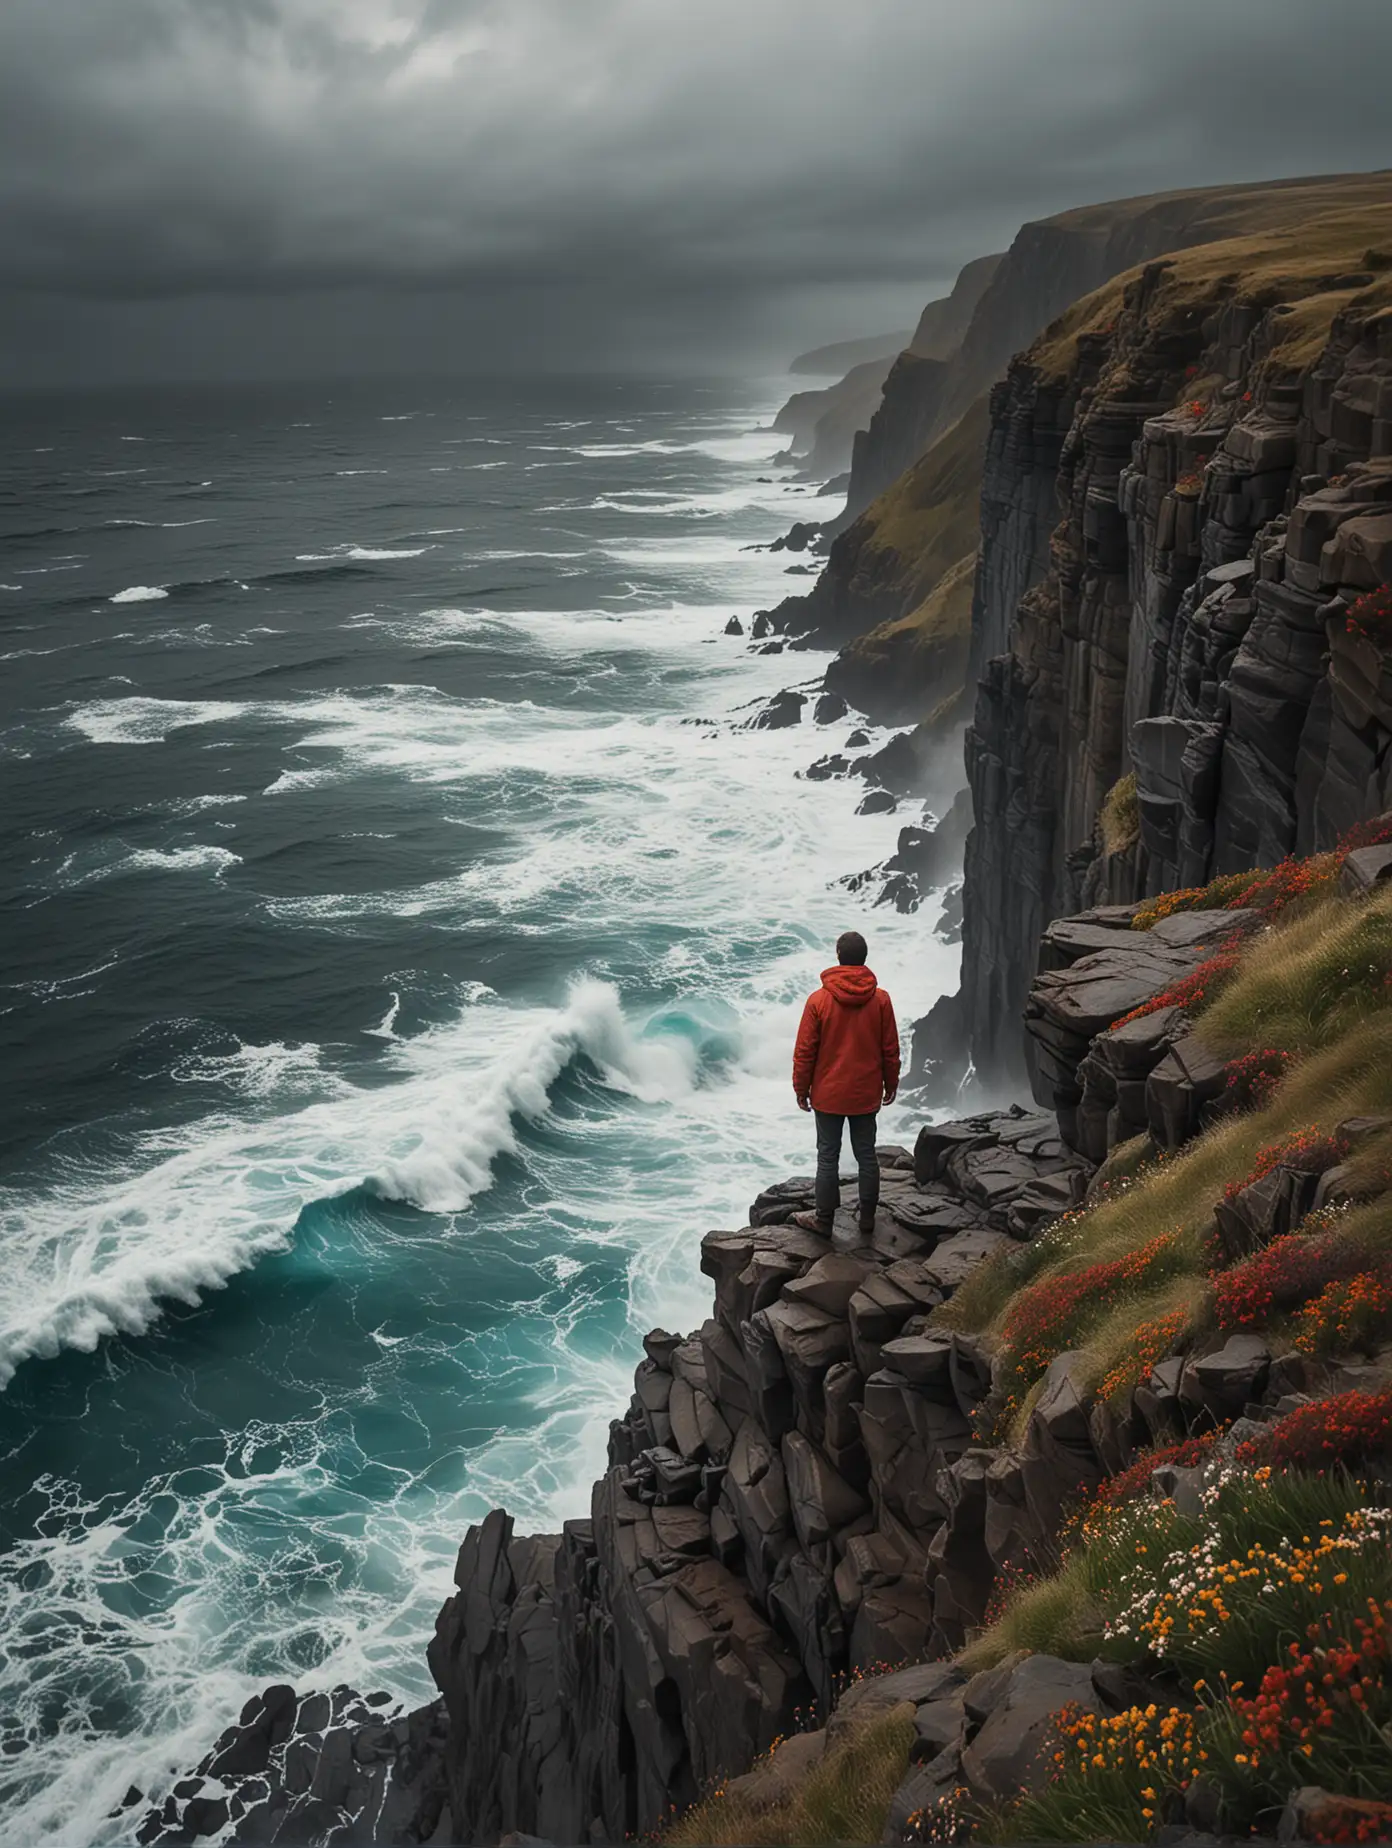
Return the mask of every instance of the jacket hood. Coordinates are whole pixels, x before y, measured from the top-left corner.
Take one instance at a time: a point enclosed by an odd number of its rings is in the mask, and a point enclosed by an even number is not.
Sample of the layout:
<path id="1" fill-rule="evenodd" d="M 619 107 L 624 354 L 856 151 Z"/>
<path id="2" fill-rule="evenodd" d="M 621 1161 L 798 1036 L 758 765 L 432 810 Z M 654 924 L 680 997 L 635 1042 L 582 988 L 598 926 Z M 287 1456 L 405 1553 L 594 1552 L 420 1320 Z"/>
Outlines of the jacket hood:
<path id="1" fill-rule="evenodd" d="M 821 977 L 822 986 L 843 1006 L 854 1008 L 864 1007 L 877 992 L 877 979 L 872 971 L 864 965 L 845 965 L 837 964 L 823 971 Z"/>

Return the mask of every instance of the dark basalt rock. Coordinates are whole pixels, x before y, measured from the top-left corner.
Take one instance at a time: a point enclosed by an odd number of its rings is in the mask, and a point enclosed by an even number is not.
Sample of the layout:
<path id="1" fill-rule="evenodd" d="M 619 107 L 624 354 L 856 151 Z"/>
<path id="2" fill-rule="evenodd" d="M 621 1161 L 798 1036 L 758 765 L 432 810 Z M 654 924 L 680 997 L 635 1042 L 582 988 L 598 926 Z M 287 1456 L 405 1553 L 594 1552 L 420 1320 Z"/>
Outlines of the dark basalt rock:
<path id="1" fill-rule="evenodd" d="M 365 1699 L 346 1687 L 301 1698 L 284 1685 L 269 1688 L 246 1704 L 239 1722 L 222 1736 L 194 1776 L 180 1780 L 162 1806 L 149 1811 L 135 1833 L 143 1845 L 184 1843 L 214 1836 L 234 1824 L 229 1840 L 239 1843 L 277 1842 L 299 1844 L 343 1840 L 390 1847 L 457 1838 L 446 1800 L 446 1716 L 443 1700 L 394 1718 L 382 1713 L 390 1698 L 377 1693 Z"/>
<path id="2" fill-rule="evenodd" d="M 1373 412 L 1392 380 L 1392 336 L 1379 317 L 1351 307 L 1332 316 L 1324 349 L 1295 380 L 1267 380 L 1264 365 L 1285 304 L 1260 309 L 1244 296 L 1239 274 L 1215 283 L 1204 315 L 1173 297 L 1184 261 L 1141 271 L 1108 333 L 1080 339 L 1068 366 L 1042 368 L 1023 355 L 992 393 L 973 622 L 972 677 L 979 677 L 966 754 L 977 822 L 967 851 L 962 994 L 975 1069 L 990 1083 L 1029 1077 L 1042 1100 L 1054 1102 L 1054 1079 L 1018 1034 L 1041 938 L 1053 919 L 1103 901 L 1128 901 L 1331 846 L 1343 831 L 1392 807 L 1392 682 L 1377 647 L 1347 629 L 1346 606 L 1387 566 L 1392 516 L 1392 423 Z M 1135 774 L 1138 837 L 1108 844 L 1098 826 L 1102 800 L 1127 770 Z M 1186 369 L 1228 381 L 1200 420 L 1183 407 Z M 1117 1100 L 1136 1122 L 1136 1094 Z"/>
<path id="3" fill-rule="evenodd" d="M 745 632 L 744 627 L 738 616 L 732 615 L 725 626 L 723 633 L 732 636 L 743 636 Z"/>
<path id="4" fill-rule="evenodd" d="M 610 1471 L 595 1488 L 591 1519 L 554 1536 L 518 1540 L 500 1511 L 469 1533 L 430 1654 L 454 1741 L 447 1755 L 451 1813 L 473 1839 L 514 1830 L 554 1840 L 611 1840 L 652 1828 L 716 1774 L 737 1775 L 815 1697 L 827 1712 L 841 1676 L 872 1663 L 914 1660 L 955 1645 L 981 1614 L 1000 1560 L 1047 1544 L 1047 1522 L 1086 1473 L 1075 1408 L 1046 1393 L 1042 1428 L 1026 1451 L 1027 1494 L 994 1453 L 973 1448 L 972 1421 L 991 1391 L 991 1350 L 983 1341 L 925 1331 L 922 1320 L 988 1256 L 1014 1247 L 1002 1223 L 1020 1201 L 1028 1224 L 1043 1223 L 1042 1186 L 1070 1201 L 1085 1167 L 1064 1147 L 1052 1117 L 1017 1109 L 923 1130 L 915 1150 L 881 1147 L 882 1204 L 870 1236 L 859 1233 L 855 1177 L 845 1176 L 833 1242 L 785 1223 L 811 1196 L 808 1178 L 769 1187 L 753 1204 L 750 1226 L 704 1238 L 701 1267 L 714 1283 L 714 1313 L 695 1338 L 650 1335 L 628 1413 L 612 1427 Z M 933 1662 L 848 1694 L 842 1710 L 891 1695 L 915 1702 L 920 1760 L 960 1754 L 969 1743 L 956 1669 Z M 1061 1457 L 1065 1468 L 1052 1493 L 1042 1486 Z"/>
<path id="5" fill-rule="evenodd" d="M 801 723 L 803 710 L 807 702 L 807 695 L 792 689 L 785 689 L 771 698 L 750 723 L 756 729 L 781 729 Z"/>
<path id="6" fill-rule="evenodd" d="M 820 524 L 812 522 L 795 522 L 786 534 L 775 539 L 768 548 L 772 552 L 789 551 L 797 553 L 806 551 L 816 540 L 821 530 Z"/>
<path id="7" fill-rule="evenodd" d="M 818 781 L 852 774 L 850 761 L 844 755 L 835 754 L 822 757 L 811 765 L 804 774 L 809 780 Z"/>

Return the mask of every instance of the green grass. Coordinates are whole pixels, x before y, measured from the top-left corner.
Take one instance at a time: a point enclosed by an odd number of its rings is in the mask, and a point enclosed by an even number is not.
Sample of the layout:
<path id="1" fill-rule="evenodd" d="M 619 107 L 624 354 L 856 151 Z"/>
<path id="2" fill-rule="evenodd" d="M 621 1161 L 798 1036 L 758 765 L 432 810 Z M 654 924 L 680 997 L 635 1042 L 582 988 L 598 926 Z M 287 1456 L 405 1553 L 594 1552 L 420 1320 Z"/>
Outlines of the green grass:
<path id="1" fill-rule="evenodd" d="M 1139 839 L 1140 821 L 1136 774 L 1132 771 L 1120 778 L 1106 794 L 1099 813 L 1099 823 L 1104 851 L 1109 856 L 1126 850 Z"/>
<path id="2" fill-rule="evenodd" d="M 1217 1052 L 1230 1058 L 1268 1045 L 1300 1055 L 1333 1045 L 1358 1025 L 1377 1017 L 1386 1033 L 1392 1025 L 1392 892 L 1383 892 L 1367 901 L 1329 900 L 1264 932 L 1244 955 L 1235 974 L 1202 1014 L 1201 1038 Z"/>
<path id="3" fill-rule="evenodd" d="M 908 1768 L 909 1751 L 915 1736 L 914 1707 L 905 1703 L 872 1715 L 808 1773 L 800 1786 L 786 1799 L 763 1806 L 721 1788 L 690 1808 L 659 1837 L 674 1848 L 729 1844 L 797 1848 L 838 1848 L 842 1845 L 879 1842 L 891 1801 Z"/>
<path id="4" fill-rule="evenodd" d="M 990 1820 L 993 1841 L 1145 1840 L 1165 1818 L 1165 1802 L 1195 1774 L 1210 1776 L 1220 1755 L 1226 1816 L 1244 1827 L 1261 1821 L 1273 1789 L 1270 1771 L 1236 1756 L 1246 1719 L 1230 1703 L 1253 1696 L 1266 1675 L 1314 1637 L 1352 1637 L 1370 1607 L 1392 1602 L 1392 1547 L 1379 1489 L 1340 1468 L 1262 1471 L 1213 1464 L 1202 1508 L 1191 1514 L 1152 1495 L 1086 1504 L 1061 1536 L 1059 1564 L 1044 1577 L 1009 1588 L 997 1613 L 959 1658 L 973 1672 L 1024 1649 L 1077 1661 L 1161 1659 L 1187 1689 L 1180 1709 L 1060 1721 L 1055 1775 L 1043 1791 Z M 1033 1241 L 980 1268 L 933 1322 L 1019 1343 L 1004 1361 L 1030 1357 L 1005 1415 L 1018 1440 L 1042 1384 L 1019 1390 L 1048 1357 L 1055 1311 L 1060 1341 L 1083 1354 L 1079 1373 L 1101 1395 L 1123 1395 L 1146 1364 L 1216 1326 L 1209 1242 L 1215 1202 L 1252 1172 L 1260 1154 L 1296 1135 L 1325 1136 L 1349 1118 L 1392 1116 L 1392 892 L 1364 900 L 1304 896 L 1249 939 L 1235 971 L 1196 1024 L 1206 1043 L 1225 1060 L 1276 1046 L 1292 1057 L 1261 1105 L 1224 1118 L 1176 1154 L 1156 1159 L 1146 1137 L 1117 1150 L 1091 1202 Z M 1366 1252 L 1375 1271 L 1392 1253 L 1392 1125 L 1359 1141 L 1347 1161 L 1355 1204 L 1332 1210 L 1318 1237 Z M 1328 1761 L 1333 1788 L 1374 1795 L 1392 1789 L 1392 1735 L 1364 1738 L 1358 1713 L 1339 1717 L 1315 1747 Z M 1118 1282 L 1093 1294 L 1076 1275 L 1097 1265 Z M 1130 1270 L 1118 1261 L 1145 1251 L 1147 1259 Z"/>
<path id="5" fill-rule="evenodd" d="M 1190 1677 L 1255 1681 L 1291 1642 L 1303 1640 L 1308 1624 L 1331 1611 L 1347 1625 L 1365 1610 L 1367 1598 L 1392 1597 L 1392 1554 L 1385 1541 L 1332 1554 L 1328 1571 L 1266 1591 L 1271 1575 L 1240 1576 L 1254 1550 L 1279 1551 L 1283 1542 L 1317 1541 L 1351 1518 L 1362 1519 L 1370 1497 L 1368 1487 L 1344 1471 L 1321 1475 L 1292 1471 L 1261 1477 L 1237 1471 L 1220 1480 L 1205 1515 L 1184 1515 L 1174 1503 L 1147 1498 L 1090 1511 L 1079 1526 L 1079 1537 L 1055 1573 L 1017 1591 L 1000 1616 L 969 1645 L 960 1660 L 971 1670 L 991 1666 L 1020 1649 L 1086 1662 L 1097 1656 L 1127 1662 L 1155 1649 Z M 1197 1588 L 1212 1581 L 1220 1589 L 1222 1605 L 1198 1604 Z M 1176 1587 L 1196 1586 L 1195 1596 L 1179 1597 Z M 1231 1574 L 1217 1569 L 1235 1561 Z"/>

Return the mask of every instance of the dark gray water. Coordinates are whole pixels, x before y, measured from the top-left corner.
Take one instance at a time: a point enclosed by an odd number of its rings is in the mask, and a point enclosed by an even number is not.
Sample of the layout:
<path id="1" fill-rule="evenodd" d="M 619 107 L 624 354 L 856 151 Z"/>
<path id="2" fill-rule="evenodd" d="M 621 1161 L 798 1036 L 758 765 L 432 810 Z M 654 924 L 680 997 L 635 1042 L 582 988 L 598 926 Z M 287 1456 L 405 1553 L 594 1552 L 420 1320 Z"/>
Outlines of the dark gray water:
<path id="1" fill-rule="evenodd" d="M 796 773 L 850 729 L 745 730 L 751 703 L 820 671 L 821 656 L 761 657 L 722 633 L 726 620 L 799 587 L 779 556 L 744 549 L 829 508 L 770 465 L 772 390 L 609 383 L 601 386 L 301 388 L 10 401 L 0 503 L 4 1099 L 0 1115 L 6 1259 L 0 1285 L 0 1841 L 109 1841 L 105 1814 L 133 1780 L 152 1792 L 200 1752 L 252 1688 L 274 1679 L 427 1694 L 423 1648 L 467 1522 L 501 1499 L 533 1527 L 581 1512 L 644 1327 L 704 1319 L 697 1240 L 810 1155 L 786 1076 L 796 1014 L 838 930 L 858 921 L 906 1023 L 954 978 L 924 919 L 864 911 L 831 883 L 889 852 L 903 817 L 854 818 L 859 785 L 799 781 Z"/>

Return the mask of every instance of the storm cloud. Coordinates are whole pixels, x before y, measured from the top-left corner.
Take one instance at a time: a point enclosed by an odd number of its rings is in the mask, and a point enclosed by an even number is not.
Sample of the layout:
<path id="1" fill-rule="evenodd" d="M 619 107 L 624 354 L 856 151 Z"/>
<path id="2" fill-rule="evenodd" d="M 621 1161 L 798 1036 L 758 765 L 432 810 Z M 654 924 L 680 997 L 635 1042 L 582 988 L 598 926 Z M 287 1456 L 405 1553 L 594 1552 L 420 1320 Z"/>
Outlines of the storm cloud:
<path id="1" fill-rule="evenodd" d="M 904 0 L 112 0 L 7 0 L 0 21 L 0 324 L 8 379 L 274 371 L 318 361 L 381 368 L 615 364 L 770 365 L 803 343 L 905 323 L 966 259 L 1007 242 L 1020 222 L 1076 203 L 1183 185 L 1392 164 L 1386 73 L 1392 66 L 1392 6 L 1381 0 Z"/>

